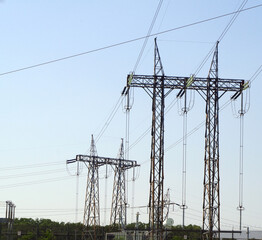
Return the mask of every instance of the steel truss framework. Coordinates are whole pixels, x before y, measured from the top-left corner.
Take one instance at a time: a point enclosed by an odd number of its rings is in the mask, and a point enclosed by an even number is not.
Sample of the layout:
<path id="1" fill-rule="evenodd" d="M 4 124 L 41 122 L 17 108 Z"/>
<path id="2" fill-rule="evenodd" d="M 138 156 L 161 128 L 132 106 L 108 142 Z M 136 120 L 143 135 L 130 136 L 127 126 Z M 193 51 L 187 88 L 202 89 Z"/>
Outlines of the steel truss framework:
<path id="1" fill-rule="evenodd" d="M 101 157 L 97 155 L 97 153 L 93 137 L 92 135 L 90 151 L 90 155 L 76 155 L 76 158 L 74 159 L 67 160 L 67 164 L 78 162 L 82 162 L 86 165 L 88 169 L 87 182 L 85 203 L 84 212 L 84 216 L 83 223 L 85 227 L 83 231 L 82 238 L 85 239 L 90 238 L 95 240 L 97 238 L 96 233 L 96 227 L 100 225 L 100 219 L 99 196 L 99 167 L 106 165 L 110 165 L 116 168 L 122 165 L 122 169 L 127 170 L 131 168 L 140 166 L 136 161 L 130 160 L 126 160 L 121 157 L 115 158 Z M 124 194 L 121 192 L 123 189 L 122 187 L 118 193 L 116 193 L 122 196 Z M 90 226 L 93 230 L 88 230 Z M 118 195 L 116 199 L 119 199 Z M 117 207 L 119 204 L 117 201 Z"/>
<path id="2" fill-rule="evenodd" d="M 93 136 L 92 134 L 91 140 L 90 153 L 91 158 L 92 156 L 92 161 L 87 165 L 88 169 L 87 180 L 86 191 L 85 200 L 84 213 L 83 222 L 84 226 L 93 226 L 93 234 L 88 233 L 85 231 L 83 231 L 83 238 L 85 237 L 84 235 L 88 234 L 95 239 L 96 239 L 96 226 L 100 226 L 100 217 L 99 196 L 99 175 L 98 171 L 99 165 L 98 167 L 96 160 L 95 162 L 95 157 L 97 157 L 97 152 Z"/>
<path id="3" fill-rule="evenodd" d="M 124 92 L 125 94 L 130 87 L 143 88 L 149 95 L 152 99 L 152 120 L 151 143 L 151 158 L 150 181 L 150 197 L 149 202 L 150 214 L 149 218 L 151 230 L 151 238 L 159 239 L 163 239 L 163 189 L 164 171 L 163 167 L 164 161 L 164 116 L 165 98 L 172 90 L 177 89 L 181 92 L 177 95 L 182 95 L 184 90 L 194 90 L 198 92 L 206 102 L 205 151 L 204 189 L 203 206 L 203 222 L 204 238 L 212 239 L 219 235 L 220 226 L 219 182 L 219 136 L 218 125 L 219 98 L 227 92 L 236 92 L 232 98 L 237 98 L 248 85 L 243 79 L 226 79 L 218 78 L 218 43 L 217 43 L 210 70 L 207 78 L 195 77 L 187 77 L 165 76 L 157 44 L 155 38 L 154 67 L 154 75 L 139 75 L 129 74 L 127 77 L 127 85 Z"/>
<path id="4" fill-rule="evenodd" d="M 113 186 L 112 203 L 111 211 L 110 224 L 113 225 L 118 224 L 123 230 L 126 225 L 126 208 L 127 204 L 126 197 L 125 173 L 127 169 L 123 161 L 121 160 L 124 160 L 124 148 L 123 139 L 121 139 L 121 144 L 119 152 L 118 157 L 119 160 L 118 165 L 115 165 L 114 174 L 114 182 Z"/>
<path id="5" fill-rule="evenodd" d="M 7 239 L 12 239 L 13 225 L 15 218 L 15 211 L 16 205 L 11 201 L 6 201 L 6 212 L 5 219 L 7 223 L 7 230 L 8 236 L 7 234 Z"/>

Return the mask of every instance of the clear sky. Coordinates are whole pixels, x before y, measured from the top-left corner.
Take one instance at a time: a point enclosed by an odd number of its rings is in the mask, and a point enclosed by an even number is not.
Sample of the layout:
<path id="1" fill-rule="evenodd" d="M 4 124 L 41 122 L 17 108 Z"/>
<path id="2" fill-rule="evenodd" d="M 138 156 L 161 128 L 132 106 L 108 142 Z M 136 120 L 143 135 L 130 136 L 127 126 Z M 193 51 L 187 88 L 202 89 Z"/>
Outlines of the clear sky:
<path id="1" fill-rule="evenodd" d="M 48 61 L 100 48 L 146 35 L 159 1 L 130 1 L 38 0 L 1 0 L 0 5 L 0 130 L 1 134 L 0 141 L 0 197 L 1 201 L 12 200 L 17 206 L 16 217 L 48 218 L 59 221 L 75 221 L 76 187 L 75 166 L 66 167 L 66 160 L 74 158 L 76 154 L 88 153 L 91 135 L 96 139 L 117 101 L 126 82 L 126 75 L 133 69 L 144 40 L 142 40 L 31 69 L 3 75 L 3 73 Z M 231 16 L 222 18 L 163 34 L 158 35 L 158 44 L 166 75 L 187 76 L 195 72 L 202 61 L 213 46 L 230 20 Z M 262 63 L 261 54 L 262 34 L 261 30 L 262 16 L 262 7 L 240 13 L 236 20 L 219 45 L 219 76 L 225 78 L 239 78 L 249 80 Z M 244 202 L 243 225 L 248 226 L 252 229 L 262 230 L 261 187 L 261 120 L 261 74 L 252 82 L 250 110 L 245 116 L 244 161 Z M 234 118 L 230 105 L 220 113 L 221 229 L 238 229 L 239 213 L 236 209 L 238 205 L 239 137 L 239 119 Z M 164 0 L 152 33 L 158 32 L 178 27 L 234 11 L 243 3 L 239 0 L 201 1 L 190 0 L 186 1 Z M 204 152 L 204 127 L 202 126 L 188 138 L 187 171 L 187 199 L 186 224 L 202 224 L 202 208 Z M 171 188 L 171 201 L 181 203 L 182 144 L 173 144 L 182 138 L 182 118 L 178 113 L 178 108 L 176 104 L 166 115 L 165 134 L 165 189 Z M 149 183 L 150 134 L 148 134 L 130 150 L 130 158 L 138 161 L 141 165 L 135 184 L 128 182 L 128 202 L 130 206 L 146 206 L 148 202 Z M 142 89 L 136 89 L 130 120 L 130 146 L 151 126 L 151 100 Z M 121 138 L 125 136 L 125 114 L 121 106 L 108 127 L 97 143 L 98 155 L 113 157 L 117 156 Z M 109 223 L 110 206 L 112 187 L 112 174 L 105 184 L 105 168 L 100 168 L 100 192 L 101 224 Z M 188 132 L 205 120 L 205 102 L 196 94 L 194 108 L 188 113 Z M 153 74 L 153 38 L 150 38 L 136 72 L 138 74 Z M 84 165 L 79 180 L 78 220 L 82 222 L 86 181 L 86 169 Z M 141 221 L 148 221 L 147 208 L 129 208 L 128 213 L 128 223 L 133 219 L 134 213 L 139 212 Z M 175 220 L 175 224 L 182 224 L 181 211 L 177 206 L 170 210 L 170 216 Z M 197 76 L 207 77 L 210 63 L 210 58 Z M 262 1 L 249 0 L 245 7 L 261 4 Z M 168 96 L 166 106 L 175 99 L 176 91 Z M 227 93 L 221 100 L 220 105 L 228 101 L 231 93 Z M 128 176 L 129 181 L 132 176 L 131 171 Z"/>

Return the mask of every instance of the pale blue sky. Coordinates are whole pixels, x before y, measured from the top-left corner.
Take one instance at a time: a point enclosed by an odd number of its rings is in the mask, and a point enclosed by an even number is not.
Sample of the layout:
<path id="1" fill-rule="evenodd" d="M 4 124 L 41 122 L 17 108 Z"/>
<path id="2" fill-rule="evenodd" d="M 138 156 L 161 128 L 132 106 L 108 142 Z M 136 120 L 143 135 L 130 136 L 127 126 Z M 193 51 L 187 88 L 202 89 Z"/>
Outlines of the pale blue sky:
<path id="1" fill-rule="evenodd" d="M 17 217 L 40 217 L 61 221 L 75 221 L 75 192 L 76 179 L 67 173 L 65 161 L 80 153 L 88 153 L 91 133 L 96 138 L 106 119 L 117 101 L 126 82 L 126 75 L 134 68 L 143 40 L 51 64 L 19 72 L 0 76 L 0 149 L 1 169 L 0 201 L 11 200 L 17 205 Z M 0 74 L 39 63 L 99 48 L 146 35 L 159 1 L 83 1 L 5 0 L 0 2 L 0 27 L 1 31 L 0 46 Z M 262 35 L 261 30 L 262 16 L 261 7 L 241 13 L 219 45 L 219 76 L 225 78 L 241 78 L 249 80 L 262 63 L 261 54 Z M 226 17 L 220 19 L 182 29 L 158 36 L 158 43 L 166 75 L 188 76 L 195 71 L 216 41 L 231 18 Z M 262 210 L 260 206 L 261 160 L 260 148 L 262 129 L 260 88 L 262 87 L 261 75 L 252 83 L 251 94 L 251 109 L 245 117 L 244 162 L 244 203 L 243 224 L 262 231 Z M 221 228 L 238 228 L 238 196 L 239 120 L 234 118 L 229 105 L 220 115 Z M 191 0 L 185 1 L 165 0 L 153 29 L 153 33 L 181 26 L 234 11 L 238 8 L 242 1 L 197 1 Z M 204 145 L 204 126 L 188 138 L 187 191 L 187 201 L 186 224 L 192 223 L 201 225 L 202 217 L 203 167 Z M 149 134 L 130 151 L 130 158 L 136 160 L 141 164 L 140 173 L 135 186 L 135 206 L 148 205 L 150 140 Z M 143 90 L 136 89 L 134 105 L 131 111 L 130 145 L 151 125 L 151 101 Z M 165 189 L 170 187 L 172 201 L 181 203 L 181 160 L 182 147 L 181 143 L 166 152 L 165 167 Z M 116 157 L 120 144 L 120 138 L 125 136 L 125 115 L 120 108 L 113 120 L 97 144 L 98 155 Z M 182 137 L 182 118 L 179 114 L 175 105 L 166 116 L 165 144 L 167 148 Z M 196 94 L 195 105 L 188 115 L 188 129 L 191 130 L 205 119 L 205 103 Z M 153 38 L 150 38 L 136 73 L 141 74 L 153 74 Z M 79 213 L 78 220 L 82 222 L 86 179 L 86 172 L 84 168 L 80 177 L 79 194 Z M 100 206 L 103 212 L 105 197 L 104 169 L 101 170 Z M 176 207 L 170 213 L 176 224 L 181 224 L 181 210 Z M 112 175 L 107 184 L 107 208 L 111 205 Z M 148 221 L 147 211 L 144 207 L 133 211 L 140 212 L 142 221 Z M 197 76 L 207 76 L 210 59 Z M 132 183 L 128 184 L 129 205 L 132 203 Z M 246 7 L 262 4 L 262 0 L 247 2 Z M 167 106 L 175 97 L 175 91 L 167 98 Z M 230 94 L 226 94 L 221 101 L 221 105 L 230 98 Z M 104 225 L 104 213 L 100 219 Z"/>

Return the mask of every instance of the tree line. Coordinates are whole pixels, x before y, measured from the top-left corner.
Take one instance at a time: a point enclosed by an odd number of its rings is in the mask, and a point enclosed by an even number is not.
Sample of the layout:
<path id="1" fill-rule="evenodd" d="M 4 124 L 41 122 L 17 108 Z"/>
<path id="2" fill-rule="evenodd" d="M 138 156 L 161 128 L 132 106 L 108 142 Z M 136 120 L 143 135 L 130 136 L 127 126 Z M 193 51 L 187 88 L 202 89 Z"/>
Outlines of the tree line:
<path id="1" fill-rule="evenodd" d="M 81 240 L 82 238 L 83 228 L 85 229 L 93 235 L 94 231 L 93 226 L 85 228 L 82 223 L 74 223 L 56 222 L 48 219 L 17 218 L 13 222 L 12 230 L 8 230 L 7 223 L 0 223 L 0 240 L 71 240 Z M 171 226 L 164 229 L 164 235 L 166 240 L 185 240 L 183 239 L 194 240 L 201 239 L 201 227 L 194 225 L 190 225 L 183 227 L 178 225 L 176 226 Z M 133 223 L 129 224 L 125 227 L 126 233 L 128 233 L 126 239 L 135 240 L 148 240 L 148 235 L 149 225 L 145 223 L 140 222 L 137 224 Z M 96 226 L 96 239 L 100 239 L 102 240 L 106 239 L 106 235 L 108 240 L 122 240 L 123 238 L 117 237 L 114 235 L 108 233 L 121 232 L 118 225 L 108 225 L 106 226 Z"/>

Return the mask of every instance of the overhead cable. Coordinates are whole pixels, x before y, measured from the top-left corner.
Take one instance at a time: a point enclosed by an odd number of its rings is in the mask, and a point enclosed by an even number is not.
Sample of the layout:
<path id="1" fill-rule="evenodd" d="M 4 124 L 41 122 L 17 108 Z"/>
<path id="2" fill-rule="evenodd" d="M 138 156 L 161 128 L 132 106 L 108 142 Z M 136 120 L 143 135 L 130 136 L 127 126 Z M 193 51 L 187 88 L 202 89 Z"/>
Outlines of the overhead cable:
<path id="1" fill-rule="evenodd" d="M 63 164 L 64 166 L 64 162 L 45 162 L 47 163 L 34 164 L 22 165 L 11 167 L 0 168 L 0 171 L 15 170 L 29 168 L 47 167 L 55 165 L 59 165 Z"/>
<path id="2" fill-rule="evenodd" d="M 240 6 L 237 11 L 233 12 L 234 15 L 233 16 L 230 21 L 225 28 L 221 34 L 218 40 L 219 41 L 221 41 L 232 25 L 236 19 L 240 12 L 244 11 L 243 7 L 244 7 L 247 1 L 248 0 L 244 0 Z M 215 44 L 196 70 L 194 75 L 198 74 L 214 50 L 215 46 Z M 146 131 L 141 134 L 141 136 L 128 148 L 130 149 L 132 148 L 146 136 L 150 131 L 150 126 Z M 166 113 L 174 106 L 176 102 L 172 102 L 168 107 L 168 109 L 166 112 Z M 204 123 L 203 121 L 202 123 L 195 128 L 194 132 L 200 128 Z M 179 142 L 175 143 L 176 146 L 180 141 L 182 141 L 182 139 L 180 139 Z M 261 72 L 262 70 L 262 64 L 261 66 Z M 166 149 L 167 152 L 170 149 Z M 193 131 L 190 135 L 189 136 L 193 133 Z M 188 134 L 185 135 L 188 136 Z M 258 73 L 258 70 L 257 71 Z"/>
<path id="3" fill-rule="evenodd" d="M 133 73 L 135 72 L 139 64 L 143 54 L 148 41 L 149 37 L 150 36 L 155 23 L 160 10 L 163 2 L 163 0 L 160 0 L 158 4 L 157 8 L 151 23 L 145 39 L 144 40 L 143 44 L 138 56 L 137 60 L 133 69 Z M 130 111 L 132 107 L 133 102 L 130 102 L 130 91 L 128 91 L 126 95 L 126 101 L 127 103 L 125 107 L 126 111 L 126 128 L 125 151 L 125 158 L 128 159 L 129 159 L 129 147 L 130 119 Z M 131 205 L 134 206 L 135 199 L 134 194 L 135 196 L 135 179 L 133 176 L 132 181 L 132 198 Z M 132 207 L 131 214 L 131 221 L 134 221 L 134 210 Z M 128 200 L 128 190 L 127 192 L 127 202 Z M 133 175 L 135 170 L 133 168 Z M 128 180 L 127 182 L 127 189 L 128 187 Z M 133 93 L 134 95 L 134 90 Z"/>
<path id="4" fill-rule="evenodd" d="M 235 11 L 232 17 L 227 25 L 219 37 L 217 41 L 220 42 L 224 37 L 236 19 L 240 13 L 241 12 L 245 10 L 246 9 L 243 9 L 248 0 L 244 0 L 240 6 L 237 11 Z M 216 46 L 216 44 L 214 44 L 214 45 L 210 50 L 206 56 L 200 64 L 196 71 L 195 71 L 194 75 L 197 75 L 203 67 L 211 55 L 213 53 Z"/>
<path id="5" fill-rule="evenodd" d="M 252 82 L 257 78 L 262 71 L 262 65 L 260 65 L 260 66 L 252 76 L 249 81 Z M 204 126 L 205 122 L 205 120 L 200 123 L 194 128 L 189 132 L 187 136 L 190 136 L 191 135 L 203 126 Z M 165 149 L 165 153 L 166 152 L 173 148 L 181 142 L 182 142 L 183 138 L 180 138 L 179 140 Z M 225 108 L 230 104 L 232 100 L 231 99 L 227 101 L 220 109 L 221 112 L 224 108 Z"/>
<path id="6" fill-rule="evenodd" d="M 117 101 L 117 102 L 114 107 L 110 114 L 109 115 L 105 123 L 102 128 L 98 134 L 96 138 L 96 143 L 97 143 L 109 125 L 121 105 L 124 98 L 124 97 L 122 94 Z"/>
<path id="7" fill-rule="evenodd" d="M 133 72 L 135 72 L 137 68 L 142 56 L 144 51 L 149 38 L 151 35 L 152 30 L 156 20 L 162 4 L 163 0 L 160 0 L 155 13 L 152 21 L 146 36 L 144 39 L 144 41 L 143 45 L 141 49 L 138 57 L 134 67 Z"/>
<path id="8" fill-rule="evenodd" d="M 152 37 L 163 34 L 178 30 L 185 28 L 215 20 L 229 16 L 235 14 L 239 12 L 242 12 L 257 8 L 262 6 L 262 4 L 260 4 L 254 6 L 237 11 L 232 12 L 220 15 L 210 18 L 198 21 L 188 24 L 173 28 L 155 33 L 151 34 L 148 36 L 144 36 L 132 39 L 117 43 L 87 51 L 67 56 L 44 62 L 29 66 L 9 71 L 1 73 L 0 72 L 0 76 L 2 76 L 22 71 L 42 66 L 74 58 L 89 54 L 100 51 L 104 50 L 123 45 L 133 42 L 141 40 L 148 37 Z"/>

